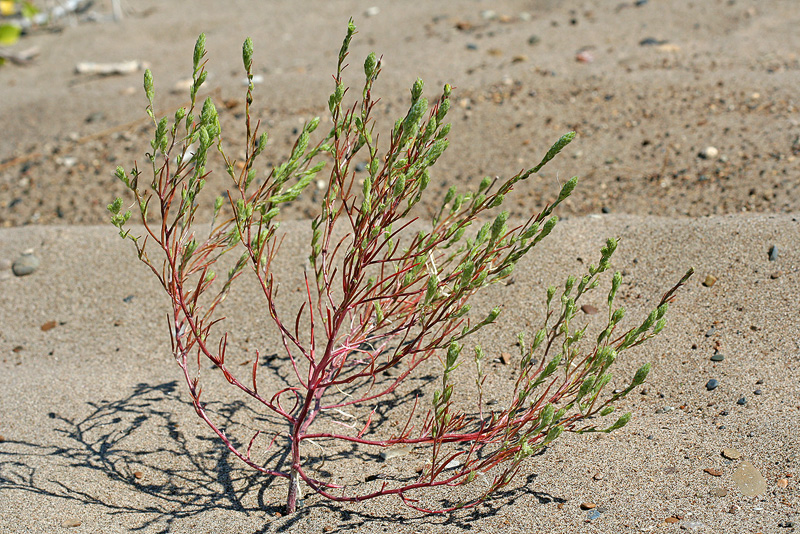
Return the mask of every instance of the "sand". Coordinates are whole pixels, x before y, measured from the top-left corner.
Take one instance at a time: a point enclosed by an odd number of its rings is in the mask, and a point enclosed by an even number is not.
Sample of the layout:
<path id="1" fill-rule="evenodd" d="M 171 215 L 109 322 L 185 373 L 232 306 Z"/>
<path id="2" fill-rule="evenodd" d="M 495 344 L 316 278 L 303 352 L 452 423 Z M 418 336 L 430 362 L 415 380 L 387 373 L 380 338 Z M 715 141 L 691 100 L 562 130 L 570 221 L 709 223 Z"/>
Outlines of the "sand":
<path id="1" fill-rule="evenodd" d="M 4 139 L 0 149 L 0 289 L 0 532 L 657 532 L 696 527 L 698 532 L 790 532 L 799 525 L 800 319 L 797 312 L 800 221 L 797 154 L 798 16 L 791 1 L 606 3 L 602 2 L 452 2 L 412 8 L 404 3 L 319 2 L 301 12 L 287 3 L 201 1 L 188 7 L 147 1 L 130 7 L 123 22 L 77 23 L 56 34 L 37 31 L 19 45 L 37 44 L 43 53 L 30 67 L 0 67 Z M 243 100 L 238 54 L 243 37 L 253 35 L 262 83 L 257 86 L 257 113 L 269 127 L 274 161 L 289 149 L 293 129 L 324 109 L 337 48 L 350 15 L 359 26 L 348 74 L 358 84 L 358 66 L 369 49 L 384 54 L 386 64 L 378 89 L 384 130 L 406 105 L 408 86 L 419 75 L 434 96 L 445 81 L 456 85 L 451 148 L 436 167 L 434 195 L 454 184 L 472 184 L 485 174 L 506 176 L 534 163 L 549 144 L 567 129 L 577 129 L 578 139 L 536 178 L 518 189 L 511 216 L 522 216 L 553 196 L 565 176 L 582 176 L 578 191 L 559 213 L 567 218 L 514 272 L 514 284 L 492 286 L 475 303 L 482 311 L 499 302 L 505 308 L 497 325 L 476 337 L 492 357 L 514 352 L 517 331 L 536 329 L 545 287 L 584 270 L 609 235 L 623 238 L 612 266 L 626 274 L 619 298 L 634 324 L 690 265 L 697 273 L 676 298 L 664 333 L 617 361 L 614 388 L 646 361 L 654 366 L 646 385 L 622 403 L 635 416 L 627 427 L 607 436 L 566 435 L 528 463 L 509 491 L 474 511 L 427 517 L 407 509 L 394 497 L 340 506 L 310 494 L 298 514 L 284 515 L 285 482 L 270 483 L 235 460 L 194 414 L 169 346 L 166 299 L 153 277 L 105 221 L 104 205 L 123 190 L 112 180 L 113 167 L 143 160 L 148 138 L 138 75 L 89 79 L 72 73 L 77 61 L 146 60 L 155 72 L 159 103 L 164 112 L 186 100 L 169 89 L 186 76 L 196 33 L 208 32 L 209 94 L 232 105 L 221 116 L 234 152 Z M 261 303 L 244 287 L 233 293 L 225 308 L 242 351 L 280 352 Z M 305 263 L 310 197 L 283 213 L 286 238 L 277 269 L 291 288 Z M 235 431 L 257 418 L 232 390 L 217 387 L 215 409 Z M 744 495 L 732 476 L 747 461 L 763 475 L 767 488 L 757 496 Z M 33 275 L 14 277 L 8 265 L 30 248 L 42 263 Z M 508 365 L 490 364 L 494 396 L 509 395 L 512 383 Z M 372 465 L 395 471 L 421 459 L 413 454 Z M 286 290 L 281 304 L 288 310 L 298 305 L 299 293 Z M 707 145 L 720 150 L 716 160 L 697 157 Z M 735 447 L 742 456 L 731 461 L 721 453 Z M 579 52 L 591 53 L 591 63 L 575 61 Z M 218 171 L 209 188 L 225 187 Z M 711 288 L 701 284 L 710 274 L 718 280 Z M 640 46 L 646 37 L 667 43 Z M 355 481 L 359 464 L 349 462 Z M 593 502 L 600 513 L 580 507 Z"/>

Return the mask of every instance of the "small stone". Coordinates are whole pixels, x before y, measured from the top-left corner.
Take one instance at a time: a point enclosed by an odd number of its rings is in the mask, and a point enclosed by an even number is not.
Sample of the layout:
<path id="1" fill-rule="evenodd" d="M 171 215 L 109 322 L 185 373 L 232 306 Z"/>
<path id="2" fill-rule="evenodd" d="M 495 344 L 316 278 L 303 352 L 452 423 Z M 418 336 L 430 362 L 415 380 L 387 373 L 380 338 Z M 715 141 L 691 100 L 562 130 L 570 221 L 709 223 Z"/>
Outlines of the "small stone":
<path id="1" fill-rule="evenodd" d="M 706 338 L 711 337 L 715 334 L 716 330 L 716 327 L 712 327 L 704 334 Z"/>
<path id="2" fill-rule="evenodd" d="M 741 406 L 743 406 L 747 404 L 747 402 L 746 397 L 742 396 L 737 400 L 737 404 Z"/>
<path id="3" fill-rule="evenodd" d="M 366 163 L 362 162 L 360 162 L 356 164 L 355 168 L 356 172 L 363 172 L 367 167 Z"/>
<path id="4" fill-rule="evenodd" d="M 503 365 L 508 365 L 511 363 L 512 359 L 511 355 L 507 352 L 503 352 L 500 357 L 500 361 L 501 361 Z"/>
<path id="5" fill-rule="evenodd" d="M 106 115 L 102 112 L 98 111 L 99 112 L 94 112 L 87 116 L 85 120 L 87 123 L 100 122 L 104 120 Z"/>
<path id="6" fill-rule="evenodd" d="M 721 451 L 722 456 L 728 459 L 736 460 L 742 457 L 742 453 L 734 448 L 726 448 Z"/>
<path id="7" fill-rule="evenodd" d="M 370 17 L 378 15 L 380 12 L 380 8 L 377 6 L 372 6 L 365 10 L 364 14 L 366 17 Z"/>
<path id="8" fill-rule="evenodd" d="M 715 276 L 708 274 L 710 275 L 707 275 L 702 283 L 703 286 L 707 287 L 711 287 L 716 283 L 717 279 Z"/>
<path id="9" fill-rule="evenodd" d="M 45 332 L 50 330 L 54 328 L 58 325 L 57 321 L 51 320 L 41 325 L 40 329 Z"/>
<path id="10" fill-rule="evenodd" d="M 604 477 L 605 476 L 601 473 L 596 473 L 593 477 L 594 480 L 598 481 L 603 479 Z"/>
<path id="11" fill-rule="evenodd" d="M 137 479 L 142 479 L 144 475 L 141 471 L 135 471 L 133 474 L 133 476 Z"/>
<path id="12" fill-rule="evenodd" d="M 704 471 L 705 472 L 710 475 L 716 477 L 722 476 L 722 472 L 716 469 L 712 468 L 705 468 Z"/>
<path id="13" fill-rule="evenodd" d="M 560 510 L 564 508 L 564 504 L 566 503 L 561 502 L 559 504 L 558 502 L 557 509 L 559 509 Z"/>
<path id="14" fill-rule="evenodd" d="M 732 475 L 733 478 L 742 494 L 746 496 L 756 496 L 766 491 L 767 487 L 766 480 L 757 468 L 753 464 L 744 459 L 739 465 Z"/>
<path id="15" fill-rule="evenodd" d="M 783 528 L 792 528 L 794 527 L 794 523 L 791 521 L 783 521 L 779 523 L 778 522 L 778 527 Z"/>
<path id="16" fill-rule="evenodd" d="M 388 460 L 392 458 L 403 456 L 409 454 L 413 447 L 409 445 L 408 446 L 400 447 L 380 452 L 383 460 Z"/>
<path id="17" fill-rule="evenodd" d="M 581 306 L 581 310 L 586 314 L 589 315 L 593 315 L 597 313 L 598 313 L 598 309 L 594 306 L 589 304 L 584 304 L 586 305 Z"/>
<path id="18" fill-rule="evenodd" d="M 528 39 L 528 44 L 532 46 L 536 45 L 541 42 L 541 38 L 537 35 L 531 35 Z"/>
<path id="19" fill-rule="evenodd" d="M 462 465 L 462 461 L 460 459 L 456 458 L 450 461 L 445 465 L 445 469 L 453 469 Z"/>
<path id="20" fill-rule="evenodd" d="M 782 276 L 782 271 L 776 271 L 770 275 L 770 279 L 774 279 L 773 280 L 780 278 L 781 274 Z"/>
<path id="21" fill-rule="evenodd" d="M 657 46 L 667 44 L 668 41 L 664 40 L 660 40 L 652 37 L 648 37 L 639 41 L 639 46 Z"/>
<path id="22" fill-rule="evenodd" d="M 715 496 L 720 497 L 725 497 L 728 493 L 727 489 L 723 488 L 714 488 L 711 493 Z"/>
<path id="23" fill-rule="evenodd" d="M 666 523 L 671 524 L 678 523 L 680 520 L 678 518 L 674 517 L 669 517 L 664 520 L 665 522 Z"/>
<path id="24" fill-rule="evenodd" d="M 498 17 L 496 12 L 492 10 L 484 10 L 480 12 L 481 17 L 485 20 L 493 20 L 497 18 Z"/>
<path id="25" fill-rule="evenodd" d="M 762 393 L 763 393 L 761 389 L 757 389 L 753 391 L 754 396 L 755 395 L 762 395 Z"/>
<path id="26" fill-rule="evenodd" d="M 698 530 L 704 527 L 704 525 L 702 522 L 692 521 L 690 522 L 685 522 L 681 524 L 680 528 L 683 530 Z"/>
<path id="27" fill-rule="evenodd" d="M 62 521 L 61 526 L 64 528 L 72 528 L 80 526 L 82 523 L 82 521 L 78 519 L 74 518 L 69 518 L 71 519 L 66 519 Z"/>
<path id="28" fill-rule="evenodd" d="M 788 479 L 784 478 L 783 479 L 779 479 L 776 483 L 777 487 L 783 489 L 787 488 L 788 486 Z"/>
<path id="29" fill-rule="evenodd" d="M 468 43 L 465 47 L 469 50 L 477 50 L 478 48 L 477 44 L 473 43 Z"/>
<path id="30" fill-rule="evenodd" d="M 772 245 L 768 251 L 768 255 L 769 261 L 776 261 L 778 257 L 778 250 L 777 246 L 773 245 Z"/>
<path id="31" fill-rule="evenodd" d="M 709 146 L 700 151 L 701 152 L 697 155 L 701 158 L 707 160 L 712 160 L 717 158 L 719 154 L 719 150 L 715 147 Z"/>
<path id="32" fill-rule="evenodd" d="M 592 502 L 583 502 L 585 503 L 581 503 L 580 508 L 584 510 L 590 510 L 596 508 L 596 504 Z"/>
<path id="33" fill-rule="evenodd" d="M 708 391 L 712 391 L 718 387 L 719 383 L 717 379 L 710 379 L 706 384 L 705 386 Z"/>
<path id="34" fill-rule="evenodd" d="M 23 252 L 20 256 L 12 265 L 12 272 L 19 277 L 31 274 L 39 267 L 40 261 L 35 255 L 34 257 L 32 250 Z"/>
<path id="35" fill-rule="evenodd" d="M 587 514 L 587 520 L 591 521 L 596 519 L 599 518 L 602 512 L 598 509 L 592 509 L 594 510 L 590 510 Z"/>
<path id="36" fill-rule="evenodd" d="M 711 358 L 710 357 L 711 361 L 718 362 L 724 361 L 725 358 L 723 354 L 719 353 L 715 353 Z"/>

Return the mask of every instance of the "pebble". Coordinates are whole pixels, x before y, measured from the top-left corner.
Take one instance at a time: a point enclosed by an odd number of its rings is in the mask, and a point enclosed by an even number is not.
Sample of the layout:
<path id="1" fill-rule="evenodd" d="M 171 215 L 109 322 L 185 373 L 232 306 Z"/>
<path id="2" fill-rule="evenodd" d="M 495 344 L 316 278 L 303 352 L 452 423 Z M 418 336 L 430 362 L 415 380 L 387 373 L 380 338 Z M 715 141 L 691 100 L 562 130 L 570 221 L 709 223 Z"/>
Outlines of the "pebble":
<path id="1" fill-rule="evenodd" d="M 776 484 L 779 488 L 784 489 L 788 487 L 788 479 L 784 478 L 783 479 L 779 479 L 776 483 Z"/>
<path id="2" fill-rule="evenodd" d="M 708 160 L 716 159 L 719 154 L 719 150 L 715 147 L 709 146 L 700 151 L 698 155 L 700 158 Z"/>
<path id="3" fill-rule="evenodd" d="M 778 527 L 783 528 L 792 528 L 794 527 L 794 523 L 791 521 L 785 521 L 778 523 Z"/>
<path id="4" fill-rule="evenodd" d="M 718 362 L 724 361 L 725 358 L 723 354 L 719 353 L 715 353 L 711 358 L 710 357 L 711 361 Z"/>
<path id="5" fill-rule="evenodd" d="M 590 521 L 594 520 L 600 517 L 601 513 L 602 512 L 598 509 L 592 509 L 594 510 L 590 510 L 587 514 L 587 519 Z"/>
<path id="6" fill-rule="evenodd" d="M 683 530 L 698 530 L 704 527 L 704 524 L 701 522 L 692 521 L 690 522 L 685 522 L 681 524 L 680 528 Z"/>
<path id="7" fill-rule="evenodd" d="M 367 169 L 367 164 L 363 162 L 360 162 L 356 164 L 355 168 L 356 172 L 362 172 Z"/>
<path id="8" fill-rule="evenodd" d="M 743 406 L 747 404 L 747 402 L 746 397 L 742 396 L 737 400 L 737 404 L 741 406 Z"/>
<path id="9" fill-rule="evenodd" d="M 719 497 L 725 497 L 728 493 L 727 489 L 723 488 L 715 488 L 711 491 L 713 495 Z"/>
<path id="10" fill-rule="evenodd" d="M 732 474 L 732 478 L 736 483 L 743 495 L 748 496 L 756 496 L 766 491 L 767 487 L 766 480 L 757 468 L 747 460 L 743 460 Z"/>
<path id="11" fill-rule="evenodd" d="M 726 448 L 721 451 L 722 456 L 728 459 L 735 460 L 741 458 L 742 454 L 741 452 L 733 448 Z"/>
<path id="12" fill-rule="evenodd" d="M 105 120 L 105 115 L 103 112 L 97 111 L 99 112 L 94 112 L 87 116 L 85 120 L 87 123 L 100 122 L 104 120 Z"/>
<path id="13" fill-rule="evenodd" d="M 768 255 L 769 261 L 776 261 L 778 257 L 778 250 L 777 246 L 773 245 L 772 245 L 769 250 Z"/>
<path id="14" fill-rule="evenodd" d="M 717 279 L 715 276 L 708 274 L 710 275 L 707 275 L 702 283 L 703 286 L 707 287 L 711 287 L 716 283 Z"/>
<path id="15" fill-rule="evenodd" d="M 761 389 L 757 389 L 752 393 L 755 395 L 762 395 L 762 393 L 763 393 Z"/>
<path id="16" fill-rule="evenodd" d="M 640 46 L 653 46 L 664 45 L 669 41 L 663 40 L 659 40 L 652 37 L 647 37 L 638 42 Z"/>
<path id="17" fill-rule="evenodd" d="M 82 521 L 78 519 L 72 518 L 68 519 L 65 519 L 60 525 L 64 528 L 72 528 L 80 526 L 82 523 Z"/>
<path id="18" fill-rule="evenodd" d="M 540 43 L 541 39 L 539 36 L 534 34 L 535 35 L 531 35 L 528 39 L 528 44 L 532 46 L 536 45 Z"/>
<path id="19" fill-rule="evenodd" d="M 380 8 L 377 6 L 373 6 L 366 9 L 364 13 L 365 17 L 370 17 L 378 15 L 380 12 Z"/>
<path id="20" fill-rule="evenodd" d="M 22 253 L 18 259 L 12 264 L 12 272 L 19 277 L 29 275 L 36 271 L 40 264 L 40 260 L 34 255 L 32 250 L 29 250 Z"/>
<path id="21" fill-rule="evenodd" d="M 671 516 L 672 517 L 667 517 L 664 521 L 666 522 L 664 523 L 671 524 L 677 523 L 680 521 L 677 517 Z"/>
<path id="22" fill-rule="evenodd" d="M 581 509 L 586 510 L 590 510 L 596 508 L 596 504 L 592 502 L 585 502 L 580 505 Z"/>
<path id="23" fill-rule="evenodd" d="M 716 477 L 720 477 L 722 474 L 722 472 L 716 469 L 712 468 L 705 468 L 703 471 L 712 476 Z"/>
<path id="24" fill-rule="evenodd" d="M 705 388 L 709 391 L 711 391 L 718 387 L 719 383 L 718 380 L 714 379 L 710 379 L 706 384 Z"/>
<path id="25" fill-rule="evenodd" d="M 392 458 L 403 456 L 409 454 L 413 447 L 409 445 L 409 446 L 400 447 L 380 452 L 383 460 L 388 460 Z"/>
<path id="26" fill-rule="evenodd" d="M 598 313 L 598 309 L 594 306 L 590 304 L 586 304 L 582 306 L 581 305 L 581 309 L 585 314 L 589 315 L 592 315 Z"/>

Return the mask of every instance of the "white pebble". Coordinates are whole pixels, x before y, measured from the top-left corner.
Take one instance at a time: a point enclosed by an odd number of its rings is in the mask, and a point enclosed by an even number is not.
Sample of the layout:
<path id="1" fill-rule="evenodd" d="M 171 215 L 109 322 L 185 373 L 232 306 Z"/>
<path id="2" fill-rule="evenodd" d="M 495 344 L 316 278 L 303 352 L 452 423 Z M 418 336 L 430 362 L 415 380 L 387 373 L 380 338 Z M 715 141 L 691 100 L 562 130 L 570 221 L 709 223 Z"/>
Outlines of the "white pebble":
<path id="1" fill-rule="evenodd" d="M 715 159 L 719 156 L 719 151 L 716 147 L 708 146 L 699 153 L 699 157 L 703 159 L 710 160 Z"/>

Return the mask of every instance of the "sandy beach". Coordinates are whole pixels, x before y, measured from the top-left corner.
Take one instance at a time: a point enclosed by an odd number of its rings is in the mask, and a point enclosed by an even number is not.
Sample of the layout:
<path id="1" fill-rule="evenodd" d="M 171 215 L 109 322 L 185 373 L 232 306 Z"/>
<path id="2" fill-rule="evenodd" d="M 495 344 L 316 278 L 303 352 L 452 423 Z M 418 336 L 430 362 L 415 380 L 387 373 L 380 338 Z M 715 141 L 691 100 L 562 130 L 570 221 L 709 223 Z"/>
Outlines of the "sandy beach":
<path id="1" fill-rule="evenodd" d="M 303 10 L 286 1 L 123 2 L 124 19 L 113 23 L 107 3 L 57 24 L 57 31 L 35 29 L 15 46 L 41 48 L 32 64 L 0 66 L 4 131 L 0 151 L 0 533 L 117 532 L 611 533 L 640 532 L 788 533 L 800 530 L 800 316 L 796 299 L 800 285 L 800 54 L 799 14 L 793 0 L 589 2 L 537 0 L 430 2 L 311 2 Z M 145 62 L 155 73 L 157 112 L 165 115 L 186 102 L 192 48 L 199 32 L 207 33 L 209 79 L 202 93 L 217 101 L 227 150 L 238 157 L 243 139 L 244 91 L 240 43 L 250 35 L 255 45 L 256 89 L 254 115 L 270 133 L 263 174 L 288 153 L 302 123 L 325 114 L 338 48 L 351 15 L 358 27 L 346 76 L 358 97 L 363 59 L 371 50 L 383 55 L 376 131 L 387 132 L 408 106 L 408 89 L 418 76 L 433 99 L 445 82 L 454 85 L 450 148 L 433 169 L 430 199 L 421 202 L 420 214 L 432 211 L 450 186 L 472 187 L 484 176 L 509 176 L 536 163 L 559 135 L 574 129 L 578 137 L 538 175 L 519 185 L 508 207 L 513 221 L 537 211 L 571 175 L 581 177 L 577 191 L 557 212 L 563 219 L 550 236 L 516 267 L 512 284 L 495 284 L 478 296 L 473 309 L 504 308 L 498 323 L 474 336 L 488 354 L 492 396 L 500 401 L 513 393 L 513 372 L 500 355 L 516 352 L 517 332 L 535 332 L 547 286 L 584 272 L 608 237 L 622 238 L 611 267 L 625 275 L 617 301 L 628 309 L 628 326 L 643 318 L 690 266 L 697 273 L 677 294 L 665 330 L 649 343 L 625 353 L 615 364 L 613 387 L 623 387 L 639 366 L 653 363 L 645 386 L 625 398 L 619 409 L 634 413 L 629 425 L 609 435 L 565 435 L 529 461 L 509 488 L 476 509 L 436 516 L 417 514 L 392 497 L 339 505 L 309 493 L 297 514 L 285 515 L 286 482 L 260 476 L 232 456 L 194 412 L 171 352 L 166 317 L 170 303 L 153 276 L 111 226 L 104 206 L 126 192 L 112 171 L 144 161 L 152 129 L 146 119 L 140 72 L 110 76 L 76 74 L 77 62 Z M 293 311 L 303 302 L 298 286 L 308 254 L 309 220 L 320 201 L 315 186 L 281 213 L 282 250 L 275 266 L 288 290 L 281 293 L 281 307 Z M 239 360 L 247 364 L 255 353 L 280 354 L 280 339 L 247 282 L 224 305 Z M 238 437 L 265 420 L 231 388 L 212 382 L 213 410 Z M 356 483 L 374 471 L 400 472 L 424 460 L 414 451 L 403 457 L 363 463 L 347 458 L 337 467 Z M 228 186 L 222 166 L 209 176 L 207 206 Z M 11 266 L 29 251 L 39 261 L 31 274 L 16 276 Z M 284 360 L 265 384 L 278 389 L 286 372 Z M 742 469 L 762 488 L 752 496 L 741 483 Z M 588 303 L 602 309 L 609 277 Z M 596 326 L 599 316 L 582 313 L 579 320 Z"/>

